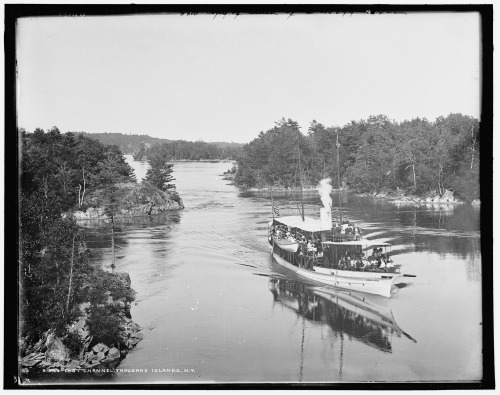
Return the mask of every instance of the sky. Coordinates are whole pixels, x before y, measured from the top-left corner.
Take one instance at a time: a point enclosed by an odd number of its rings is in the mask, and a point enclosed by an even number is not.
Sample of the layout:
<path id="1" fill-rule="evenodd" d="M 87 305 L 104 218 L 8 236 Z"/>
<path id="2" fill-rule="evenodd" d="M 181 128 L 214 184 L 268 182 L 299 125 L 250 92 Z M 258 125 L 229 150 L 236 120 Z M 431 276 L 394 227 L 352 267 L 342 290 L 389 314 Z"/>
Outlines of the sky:
<path id="1" fill-rule="evenodd" d="M 30 131 L 38 127 L 46 130 L 56 125 L 61 131 L 112 132 L 148 135 L 168 139 L 249 142 L 261 132 L 270 129 L 283 117 L 297 121 L 305 134 L 313 119 L 327 126 L 342 126 L 353 120 L 367 119 L 371 115 L 383 114 L 398 122 L 424 116 L 430 121 L 453 112 L 480 118 L 481 60 L 480 17 L 475 13 L 437 13 L 325 15 L 321 14 L 238 15 L 147 15 L 100 17 L 45 17 L 20 19 L 17 30 L 18 94 L 18 126 Z"/>

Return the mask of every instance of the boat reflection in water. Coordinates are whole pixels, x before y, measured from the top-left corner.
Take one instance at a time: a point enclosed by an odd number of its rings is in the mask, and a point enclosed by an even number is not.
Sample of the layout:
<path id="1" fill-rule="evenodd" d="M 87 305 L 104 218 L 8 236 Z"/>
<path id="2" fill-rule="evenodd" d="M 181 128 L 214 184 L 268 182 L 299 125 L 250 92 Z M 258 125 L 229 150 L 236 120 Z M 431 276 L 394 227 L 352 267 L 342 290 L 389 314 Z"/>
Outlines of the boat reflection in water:
<path id="1" fill-rule="evenodd" d="M 342 292 L 332 288 L 311 286 L 295 281 L 282 279 L 270 278 L 269 287 L 274 297 L 274 301 L 294 311 L 308 320 L 327 324 L 336 332 L 347 335 L 388 354 L 392 352 L 391 340 L 393 336 L 399 337 L 404 336 L 416 343 L 413 338 L 399 327 L 394 319 L 390 305 L 390 299 L 381 296 L 356 292 Z"/>

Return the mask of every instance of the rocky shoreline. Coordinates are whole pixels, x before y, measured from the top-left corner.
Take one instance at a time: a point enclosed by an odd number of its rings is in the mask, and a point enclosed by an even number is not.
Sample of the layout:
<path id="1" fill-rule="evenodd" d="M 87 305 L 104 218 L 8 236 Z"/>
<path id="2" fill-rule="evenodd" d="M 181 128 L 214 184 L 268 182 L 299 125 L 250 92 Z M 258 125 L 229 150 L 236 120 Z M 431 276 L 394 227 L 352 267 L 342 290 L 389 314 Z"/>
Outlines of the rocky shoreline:
<path id="1" fill-rule="evenodd" d="M 114 369 L 126 356 L 129 350 L 137 345 L 144 337 L 139 326 L 130 319 L 125 317 L 121 325 L 120 337 L 123 341 L 120 346 L 109 346 L 101 342 L 89 349 L 88 345 L 92 340 L 89 335 L 83 339 L 86 345 L 81 351 L 78 357 L 75 356 L 71 357 L 69 352 L 64 345 L 62 341 L 52 333 L 48 333 L 37 345 L 33 351 L 18 360 L 23 375 L 29 375 L 30 372 L 35 373 L 52 373 L 63 372 L 67 373 L 84 372 L 92 372 L 96 370 L 109 369 Z"/>
<path id="2" fill-rule="evenodd" d="M 363 196 L 385 199 L 392 203 L 402 205 L 456 205 L 465 204 L 467 203 L 455 197 L 452 191 L 446 190 L 441 196 L 436 192 L 431 192 L 425 196 L 407 195 L 396 192 L 385 192 L 359 193 L 355 193 L 356 196 L 365 197 Z M 296 188 L 275 187 L 267 186 L 259 187 L 261 188 L 253 187 L 249 188 L 241 185 L 237 185 L 247 192 L 273 192 L 277 193 L 300 192 L 300 189 Z M 312 186 L 304 186 L 303 191 L 307 192 L 316 191 L 318 187 Z M 479 206 L 481 203 L 479 199 L 476 199 L 469 203 L 474 206 Z M 342 187 L 341 192 L 349 192 L 349 190 Z M 332 189 L 332 192 L 339 190 L 337 189 Z"/>
<path id="3" fill-rule="evenodd" d="M 399 205 L 411 205 L 415 206 L 422 205 L 431 205 L 435 206 L 448 205 L 459 205 L 467 203 L 455 197 L 452 191 L 446 190 L 441 196 L 436 192 L 432 192 L 425 196 L 406 195 L 402 194 L 396 195 L 393 193 L 382 193 L 360 194 L 357 196 L 371 196 L 375 198 L 381 198 L 388 199 L 391 203 Z M 476 199 L 469 204 L 476 205 L 480 205 L 480 199 Z"/>
<path id="4" fill-rule="evenodd" d="M 287 188 L 280 186 L 276 187 L 266 186 L 258 188 L 256 187 L 252 187 L 250 188 L 243 186 L 240 185 L 241 188 L 245 189 L 245 191 L 252 192 L 272 192 L 270 191 L 276 192 L 285 193 L 289 192 L 300 193 L 300 189 L 298 188 Z M 305 186 L 301 189 L 306 192 L 311 191 L 316 191 L 318 187 L 314 186 Z M 332 189 L 332 191 L 337 191 L 334 189 Z M 341 190 L 344 191 L 344 189 Z"/>
<path id="5" fill-rule="evenodd" d="M 222 178 L 222 180 L 231 181 L 233 184 L 234 182 L 235 175 L 234 173 L 226 172 L 219 176 L 223 177 Z"/>
<path id="6" fill-rule="evenodd" d="M 220 175 L 221 176 L 223 180 L 231 181 L 231 185 L 234 185 L 235 175 L 236 177 L 237 168 L 235 164 L 233 164 L 233 167 L 229 169 Z"/>
<path id="7" fill-rule="evenodd" d="M 122 198 L 123 202 L 120 212 L 116 215 L 116 219 L 144 216 L 156 215 L 165 212 L 179 210 L 184 208 L 183 202 L 180 196 L 175 192 L 166 192 L 162 191 L 148 183 L 144 181 L 140 183 L 128 183 L 120 184 L 119 187 L 123 194 Z M 104 191 L 95 191 L 88 197 L 85 210 L 78 210 L 73 213 L 78 221 L 108 219 L 103 207 L 99 207 L 99 197 Z"/>
<path id="8" fill-rule="evenodd" d="M 106 304 L 117 307 L 118 330 L 116 338 L 110 344 L 106 344 L 99 339 L 95 339 L 90 335 L 87 320 L 88 316 L 87 311 L 90 305 L 88 302 L 80 305 L 80 319 L 68 328 L 68 332 L 78 337 L 78 350 L 70 350 L 60 337 L 51 331 L 46 331 L 34 346 L 27 346 L 22 338 L 20 346 L 19 366 L 22 377 L 29 378 L 30 374 L 47 373 L 57 373 L 96 372 L 116 368 L 129 351 L 139 343 L 144 337 L 141 326 L 132 321 L 130 314 L 130 303 L 123 300 L 114 300 L 110 295 Z M 126 273 L 117 273 L 128 288 L 130 288 L 130 276 Z"/>

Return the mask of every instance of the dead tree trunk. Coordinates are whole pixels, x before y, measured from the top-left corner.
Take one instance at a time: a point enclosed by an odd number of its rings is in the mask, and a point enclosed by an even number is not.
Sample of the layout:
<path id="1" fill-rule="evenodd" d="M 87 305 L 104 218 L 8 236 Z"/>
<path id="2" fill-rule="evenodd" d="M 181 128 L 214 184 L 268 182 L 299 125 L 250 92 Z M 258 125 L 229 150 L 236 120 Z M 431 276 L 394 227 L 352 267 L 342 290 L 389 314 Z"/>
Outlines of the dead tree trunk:
<path id="1" fill-rule="evenodd" d="M 414 189 L 416 189 L 416 180 L 415 167 L 415 163 L 413 161 L 412 165 L 413 177 L 414 186 Z"/>
<path id="2" fill-rule="evenodd" d="M 86 189 L 85 168 L 82 168 L 83 180 L 83 192 L 80 198 L 80 193 L 82 189 L 82 184 L 79 184 L 79 197 L 78 199 L 79 207 L 81 207 L 83 203 Z"/>
<path id="3" fill-rule="evenodd" d="M 471 170 L 473 169 L 473 165 L 475 150 L 475 141 L 473 142 L 472 151 L 471 166 Z"/>
<path id="4" fill-rule="evenodd" d="M 81 204 L 83 204 L 85 192 L 86 190 L 86 183 L 85 174 L 85 170 L 84 168 L 82 169 L 83 175 L 83 191 L 81 200 Z"/>
<path id="5" fill-rule="evenodd" d="M 74 262 L 74 255 L 75 241 L 75 237 L 73 237 L 72 251 L 70 264 L 70 271 L 69 282 L 67 299 L 66 306 L 66 314 L 69 310 L 69 305 L 72 287 L 73 272 Z"/>
<path id="6" fill-rule="evenodd" d="M 111 266 L 114 270 L 115 266 L 115 249 L 114 230 L 114 218 L 115 217 L 111 216 L 111 231 L 112 239 L 111 237 L 112 245 L 112 262 Z"/>

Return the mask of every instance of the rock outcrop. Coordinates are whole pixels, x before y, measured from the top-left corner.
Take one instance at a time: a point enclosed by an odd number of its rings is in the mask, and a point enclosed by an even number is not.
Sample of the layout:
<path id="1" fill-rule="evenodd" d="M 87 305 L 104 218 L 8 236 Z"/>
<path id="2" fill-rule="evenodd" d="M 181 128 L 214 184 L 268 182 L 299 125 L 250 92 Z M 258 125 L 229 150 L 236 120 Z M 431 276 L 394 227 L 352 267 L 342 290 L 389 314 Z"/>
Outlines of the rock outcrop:
<path id="1" fill-rule="evenodd" d="M 22 346 L 19 364 L 23 373 L 28 374 L 31 369 L 54 372 L 86 371 L 90 369 L 103 368 L 111 369 L 116 367 L 127 354 L 130 349 L 134 347 L 144 338 L 141 327 L 130 319 L 130 304 L 122 300 L 115 300 L 110 296 L 106 303 L 117 307 L 118 333 L 112 344 L 105 344 L 101 341 L 95 339 L 91 336 L 87 323 L 88 316 L 87 311 L 90 306 L 89 302 L 80 305 L 80 318 L 67 329 L 67 333 L 78 336 L 80 346 L 78 350 L 69 350 L 62 339 L 58 337 L 51 331 L 47 331 L 37 343 L 30 348 Z M 130 287 L 130 278 L 128 273 L 117 273 L 124 284 Z"/>
<path id="2" fill-rule="evenodd" d="M 79 328 L 78 332 L 81 336 L 83 344 L 78 356 L 71 356 L 71 353 L 60 338 L 56 337 L 53 333 L 49 333 L 45 345 L 47 349 L 45 352 L 34 351 L 26 355 L 19 359 L 19 363 L 24 372 L 28 374 L 30 369 L 42 369 L 53 372 L 61 371 L 86 371 L 90 369 L 101 368 L 115 368 L 127 354 L 129 350 L 137 345 L 145 337 L 141 332 L 142 328 L 124 315 L 118 336 L 119 341 L 112 345 L 107 345 L 101 342 L 89 348 L 92 338 L 88 333 L 88 329 L 84 326 Z"/>
<path id="3" fill-rule="evenodd" d="M 140 183 L 123 183 L 116 186 L 120 188 L 121 195 L 120 202 L 120 209 L 117 218 L 155 215 L 168 211 L 183 209 L 184 205 L 182 200 L 176 192 L 165 192 L 144 181 Z M 85 211 L 76 211 L 74 214 L 77 220 L 84 220 L 107 219 L 104 208 L 100 207 L 101 197 L 106 192 L 100 189 L 89 194 L 85 202 L 86 207 Z"/>
<path id="4" fill-rule="evenodd" d="M 455 198 L 452 191 L 446 190 L 441 196 L 436 192 L 430 193 L 427 197 L 407 196 L 402 195 L 391 199 L 391 202 L 398 204 L 421 205 L 440 205 L 457 204 L 461 204 L 464 202 Z"/>

